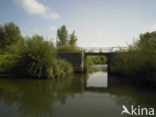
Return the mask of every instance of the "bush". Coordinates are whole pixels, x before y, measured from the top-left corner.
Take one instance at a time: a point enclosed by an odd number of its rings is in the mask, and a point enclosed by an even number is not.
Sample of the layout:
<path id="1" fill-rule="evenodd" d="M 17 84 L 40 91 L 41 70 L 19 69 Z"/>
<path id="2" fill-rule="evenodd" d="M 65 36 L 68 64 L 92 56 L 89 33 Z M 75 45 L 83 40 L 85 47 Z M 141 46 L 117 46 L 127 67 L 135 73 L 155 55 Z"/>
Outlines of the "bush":
<path id="1" fill-rule="evenodd" d="M 16 58 L 15 60 L 14 56 L 10 55 L 0 55 L 0 73 L 10 73 L 14 66 L 16 62 Z"/>
<path id="2" fill-rule="evenodd" d="M 60 59 L 58 59 L 57 62 L 58 66 L 54 66 L 54 72 L 58 75 L 56 76 L 61 78 L 65 76 L 66 75 L 68 75 L 73 72 L 73 70 L 72 65 L 67 62 L 67 61 Z"/>
<path id="3" fill-rule="evenodd" d="M 20 52 L 18 57 L 17 58 L 18 61 L 13 71 L 13 73 L 15 73 L 22 76 L 24 75 L 25 76 L 41 78 L 43 77 L 48 78 L 61 77 L 68 74 L 68 72 L 71 73 L 71 66 L 65 62 L 56 59 L 56 51 L 53 45 L 53 43 L 46 41 L 43 40 L 43 37 L 36 35 L 32 37 L 29 37 L 25 40 L 24 45 L 21 49 L 21 52 Z M 67 72 L 65 71 L 68 70 L 68 69 L 70 70 Z M 70 67 L 70 69 L 69 69 L 68 67 Z M 58 63 L 59 62 L 61 63 Z"/>
<path id="4" fill-rule="evenodd" d="M 142 84 L 143 83 L 152 85 L 156 85 L 156 50 L 155 52 L 156 46 L 156 40 L 151 38 L 146 38 L 149 37 L 146 33 L 145 35 L 141 35 L 141 39 L 133 44 L 134 45 L 129 46 L 129 47 L 128 51 L 123 52 L 118 54 L 122 60 L 122 61 L 116 63 L 115 66 L 112 67 L 113 72 L 126 76 L 128 76 L 134 79 L 135 79 L 135 81 Z M 149 36 L 149 33 L 148 34 Z"/>

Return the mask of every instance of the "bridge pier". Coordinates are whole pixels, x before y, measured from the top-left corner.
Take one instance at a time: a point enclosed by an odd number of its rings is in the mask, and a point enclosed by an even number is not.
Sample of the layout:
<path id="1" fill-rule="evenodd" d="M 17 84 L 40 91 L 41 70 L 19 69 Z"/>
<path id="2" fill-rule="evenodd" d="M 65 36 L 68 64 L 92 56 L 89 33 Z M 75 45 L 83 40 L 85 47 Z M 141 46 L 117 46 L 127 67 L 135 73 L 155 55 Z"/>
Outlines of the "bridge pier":
<path id="1" fill-rule="evenodd" d="M 67 61 L 71 64 L 72 64 L 74 71 L 74 72 L 78 72 L 83 73 L 86 71 L 86 60 L 84 52 L 80 53 L 60 53 L 56 56 L 60 59 L 63 59 Z"/>

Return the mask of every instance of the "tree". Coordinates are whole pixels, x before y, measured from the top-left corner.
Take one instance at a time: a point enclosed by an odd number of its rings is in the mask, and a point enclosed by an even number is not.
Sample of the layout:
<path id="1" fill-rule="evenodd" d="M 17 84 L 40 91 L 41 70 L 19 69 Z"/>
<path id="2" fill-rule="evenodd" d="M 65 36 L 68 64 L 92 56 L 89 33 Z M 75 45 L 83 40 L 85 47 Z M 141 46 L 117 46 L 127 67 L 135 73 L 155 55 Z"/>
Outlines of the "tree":
<path id="1" fill-rule="evenodd" d="M 76 46 L 76 43 L 78 39 L 77 40 L 77 36 L 75 36 L 75 32 L 74 30 L 72 34 L 70 34 L 69 44 L 73 46 Z"/>
<path id="2" fill-rule="evenodd" d="M 5 42 L 6 34 L 3 27 L 0 25 L 0 47 L 1 49 L 5 47 Z"/>
<path id="3" fill-rule="evenodd" d="M 62 27 L 57 30 L 57 47 L 60 47 L 65 46 L 65 48 L 68 47 L 72 46 L 73 47 L 77 46 L 76 45 L 77 39 L 78 41 L 76 34 L 75 36 L 75 31 L 71 32 L 73 33 L 69 35 L 65 25 L 62 26 Z"/>
<path id="4" fill-rule="evenodd" d="M 0 48 L 2 49 L 6 49 L 4 48 L 13 44 L 22 39 L 21 33 L 19 27 L 17 26 L 12 22 L 8 23 L 7 23 L 3 26 L 0 25 Z"/>
<path id="5" fill-rule="evenodd" d="M 61 46 L 69 44 L 68 43 L 68 32 L 65 25 L 62 26 L 62 27 L 57 30 L 57 46 Z"/>
<path id="6" fill-rule="evenodd" d="M 148 50 L 153 51 L 155 51 L 156 47 L 156 31 L 150 33 L 148 32 L 144 34 L 141 34 L 140 36 L 140 40 L 138 42 L 138 48 L 144 49 L 144 51 L 150 51 Z"/>

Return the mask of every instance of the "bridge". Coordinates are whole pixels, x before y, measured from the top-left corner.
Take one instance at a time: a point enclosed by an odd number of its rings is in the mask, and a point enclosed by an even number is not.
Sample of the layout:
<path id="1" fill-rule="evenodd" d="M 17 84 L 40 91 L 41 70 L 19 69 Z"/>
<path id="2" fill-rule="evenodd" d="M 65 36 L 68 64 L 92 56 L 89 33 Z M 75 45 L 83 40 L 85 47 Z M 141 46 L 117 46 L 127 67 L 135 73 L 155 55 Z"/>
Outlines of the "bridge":
<path id="1" fill-rule="evenodd" d="M 127 47 L 93 47 L 95 48 L 91 47 L 82 48 L 84 47 L 78 49 L 81 49 L 81 52 L 79 52 L 59 53 L 58 56 L 60 59 L 64 59 L 66 60 L 73 65 L 74 71 L 77 72 L 85 73 L 87 70 L 87 56 L 92 56 L 97 55 L 95 56 L 100 56 L 102 55 L 107 56 L 108 60 L 108 72 L 112 71 L 110 69 L 113 64 L 115 64 L 116 61 L 119 61 L 119 57 L 114 53 L 117 52 L 122 52 L 127 50 Z"/>
<path id="2" fill-rule="evenodd" d="M 81 47 L 80 49 L 85 51 L 86 53 L 90 53 L 94 52 L 99 53 L 112 53 L 118 51 L 123 51 L 127 50 L 127 47 Z"/>

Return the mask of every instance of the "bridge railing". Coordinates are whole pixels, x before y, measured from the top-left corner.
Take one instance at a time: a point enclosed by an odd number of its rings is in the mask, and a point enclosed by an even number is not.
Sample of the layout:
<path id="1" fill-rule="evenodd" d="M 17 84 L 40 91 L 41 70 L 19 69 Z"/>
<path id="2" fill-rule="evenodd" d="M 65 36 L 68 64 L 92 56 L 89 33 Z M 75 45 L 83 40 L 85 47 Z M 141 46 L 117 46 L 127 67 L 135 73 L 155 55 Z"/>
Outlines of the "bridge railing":
<path id="1" fill-rule="evenodd" d="M 128 49 L 127 47 L 85 47 L 80 49 L 84 50 L 86 52 L 98 52 L 109 53 L 119 51 L 124 51 Z"/>

